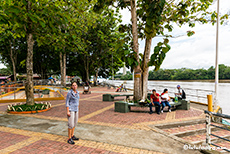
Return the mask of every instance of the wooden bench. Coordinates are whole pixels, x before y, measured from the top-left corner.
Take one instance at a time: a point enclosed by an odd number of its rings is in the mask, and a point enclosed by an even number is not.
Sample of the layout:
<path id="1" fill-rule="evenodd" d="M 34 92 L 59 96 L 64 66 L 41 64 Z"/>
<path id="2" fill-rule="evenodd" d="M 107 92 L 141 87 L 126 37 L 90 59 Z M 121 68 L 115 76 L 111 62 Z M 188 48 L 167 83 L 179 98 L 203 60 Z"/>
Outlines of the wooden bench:
<path id="1" fill-rule="evenodd" d="M 117 94 L 113 95 L 109 94 L 103 94 L 103 101 L 114 101 L 114 98 L 117 97 L 124 97 L 125 96 L 127 100 L 130 96 L 133 96 L 133 94 Z"/>
<path id="2" fill-rule="evenodd" d="M 132 106 L 137 107 L 149 107 L 149 104 L 145 103 L 139 104 L 141 103 L 128 103 L 128 104 L 130 111 Z M 176 108 L 182 104 L 181 102 L 169 102 L 169 103 L 171 106 L 171 108 Z M 155 105 L 152 106 L 155 107 Z"/>
<path id="3" fill-rule="evenodd" d="M 146 103 L 141 103 L 143 104 L 137 103 L 129 103 L 122 101 L 117 101 L 119 102 L 115 102 L 115 112 L 117 112 L 126 113 L 131 111 L 131 107 L 148 107 L 150 106 Z M 188 110 L 190 109 L 190 102 L 191 101 L 181 100 L 177 102 L 170 102 L 171 107 L 175 109 Z M 154 108 L 154 105 L 153 106 Z"/>

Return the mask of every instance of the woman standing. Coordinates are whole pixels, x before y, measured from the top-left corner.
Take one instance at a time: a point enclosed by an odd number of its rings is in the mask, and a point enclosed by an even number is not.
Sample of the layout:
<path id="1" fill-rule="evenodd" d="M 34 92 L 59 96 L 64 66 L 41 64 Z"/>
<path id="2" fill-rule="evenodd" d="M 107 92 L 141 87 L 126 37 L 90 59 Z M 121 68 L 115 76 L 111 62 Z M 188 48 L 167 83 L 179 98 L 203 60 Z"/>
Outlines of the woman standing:
<path id="1" fill-rule="evenodd" d="M 74 135 L 74 130 L 76 125 L 78 121 L 78 114 L 79 98 L 80 98 L 79 93 L 77 90 L 77 83 L 75 82 L 74 81 L 71 85 L 71 90 L 67 93 L 66 102 L 66 106 L 68 122 L 68 135 L 69 139 L 68 139 L 67 143 L 71 144 L 75 144 L 76 143 L 72 140 L 79 140 L 79 138 L 76 138 Z"/>

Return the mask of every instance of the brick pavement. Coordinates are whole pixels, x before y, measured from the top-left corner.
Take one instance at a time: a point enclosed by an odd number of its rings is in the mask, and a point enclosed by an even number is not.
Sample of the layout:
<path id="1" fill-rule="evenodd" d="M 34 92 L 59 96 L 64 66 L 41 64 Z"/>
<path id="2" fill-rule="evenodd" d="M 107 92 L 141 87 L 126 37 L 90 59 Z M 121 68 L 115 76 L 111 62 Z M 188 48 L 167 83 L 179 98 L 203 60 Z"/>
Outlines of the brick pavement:
<path id="1" fill-rule="evenodd" d="M 91 122 L 111 124 L 126 125 L 133 125 L 144 124 L 144 125 L 156 123 L 161 122 L 175 121 L 177 120 L 197 117 L 202 116 L 203 112 L 199 110 L 192 108 L 189 110 L 177 110 L 170 113 L 165 111 L 162 115 L 152 114 L 153 115 L 148 114 L 149 108 L 132 107 L 132 112 L 126 113 L 122 113 L 114 112 L 113 102 L 102 102 L 102 95 L 104 91 L 114 93 L 115 89 L 108 89 L 104 87 L 91 87 L 92 94 L 84 94 L 80 93 L 79 117 L 80 117 L 79 121 L 83 123 L 85 122 L 87 123 Z M 52 119 L 57 119 L 66 121 L 65 100 L 60 100 L 56 101 L 51 101 L 52 109 L 46 112 L 31 115 L 26 115 L 29 116 Z M 8 105 L 0 106 L 0 111 L 5 111 L 7 106 Z M 63 92 L 63 95 L 66 97 L 67 92 Z M 121 97 L 120 100 L 123 100 L 124 98 Z M 97 94 L 92 92 L 97 91 Z M 101 110 L 101 112 L 97 112 Z"/>
<path id="2" fill-rule="evenodd" d="M 152 129 L 147 126 L 151 124 L 164 123 L 194 119 L 204 117 L 203 111 L 192 108 L 188 111 L 182 110 L 177 110 L 170 112 L 165 112 L 159 115 L 155 114 L 148 114 L 149 109 L 147 108 L 132 107 L 132 112 L 126 113 L 122 113 L 114 112 L 114 102 L 103 102 L 102 97 L 103 93 L 115 93 L 115 89 L 108 89 L 105 87 L 91 87 L 92 94 L 84 94 L 80 93 L 79 120 L 80 123 L 83 123 L 95 125 L 100 125 L 112 127 L 118 127 L 131 129 L 150 130 Z M 156 152 L 141 149 L 137 149 L 129 147 L 124 147 L 116 145 L 112 145 L 108 144 L 90 141 L 85 141 L 81 140 L 76 144 L 72 150 L 81 151 L 81 153 L 154 153 Z M 15 153 L 19 153 L 25 151 L 30 151 L 34 149 L 33 147 L 40 146 L 47 147 L 41 143 L 50 143 L 52 139 L 52 144 L 56 145 L 56 149 L 49 146 L 46 148 L 40 150 L 40 152 L 47 148 L 48 150 L 44 152 L 48 153 L 53 150 L 56 150 L 56 153 L 62 153 L 63 149 L 60 148 L 66 148 L 68 152 L 71 145 L 66 145 L 66 137 L 60 136 L 53 136 L 50 134 L 45 134 L 50 137 L 42 137 L 37 140 L 33 138 L 29 135 L 24 135 L 28 133 L 28 132 L 20 130 L 14 130 L 14 132 L 18 132 L 22 131 L 24 133 L 15 133 L 13 134 L 25 136 L 25 140 L 31 139 L 30 144 L 25 146 L 19 146 L 20 148 L 13 151 Z M 66 116 L 65 104 L 65 100 L 60 100 L 56 101 L 51 101 L 52 105 L 52 109 L 46 112 L 27 115 L 22 116 L 34 117 L 44 119 L 50 119 L 54 120 L 67 121 Z M 12 131 L 5 131 L 8 129 L 4 128 L 4 129 L 0 127 L 1 135 L 8 132 L 9 139 L 13 139 Z M 0 112 L 4 114 L 8 104 L 0 104 Z M 66 97 L 67 92 L 61 92 Z M 19 144 L 24 141 L 18 140 Z M 82 144 L 82 142 L 89 142 L 86 144 Z M 10 145 L 15 145 L 18 143 L 13 143 Z M 120 97 L 122 98 L 118 98 L 122 100 L 125 98 Z M 111 150 L 111 146 L 114 149 L 116 150 Z M 92 144 L 96 146 L 88 146 Z M 33 131 L 28 134 L 33 134 Z M 83 90 L 80 87 L 79 90 Z M 5 146 L 6 149 L 9 146 Z M 35 136 L 38 134 L 34 134 Z M 114 146 L 118 148 L 113 147 Z"/>
<path id="3" fill-rule="evenodd" d="M 200 129 L 205 128 L 206 124 L 197 124 L 195 125 L 190 125 L 182 127 L 179 127 L 167 129 L 162 129 L 166 132 L 173 133 L 173 134 L 178 133 L 180 133 L 188 131 Z"/>
<path id="4" fill-rule="evenodd" d="M 46 154 L 53 153 L 60 154 L 65 153 L 74 154 L 72 153 L 87 154 L 115 154 L 119 153 L 142 154 L 160 154 L 162 153 L 142 149 L 127 147 L 116 145 L 86 140 L 79 139 L 81 140 L 75 142 L 75 145 L 70 145 L 66 143 L 67 137 L 56 135 L 35 132 L 17 129 L 4 127 L 0 127 L 0 134 L 1 138 L 0 143 L 0 154 L 5 154 L 9 153 L 18 154 L 26 154 L 33 153 L 38 154 L 43 153 L 41 154 L 48 153 Z"/>

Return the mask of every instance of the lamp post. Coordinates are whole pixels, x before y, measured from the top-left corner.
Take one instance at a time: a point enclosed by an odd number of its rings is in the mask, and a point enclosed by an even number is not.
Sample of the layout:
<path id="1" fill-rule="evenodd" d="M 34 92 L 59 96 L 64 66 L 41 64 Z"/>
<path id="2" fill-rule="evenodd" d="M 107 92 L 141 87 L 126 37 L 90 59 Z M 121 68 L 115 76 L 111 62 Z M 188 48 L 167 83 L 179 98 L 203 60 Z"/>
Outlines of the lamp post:
<path id="1" fill-rule="evenodd" d="M 218 58 L 218 47 L 219 39 L 218 41 L 219 35 L 219 0 L 217 0 L 217 20 L 216 35 L 216 53 L 215 68 L 215 96 L 214 105 L 214 109 L 216 109 L 218 104 L 218 87 L 219 77 L 219 73 Z"/>

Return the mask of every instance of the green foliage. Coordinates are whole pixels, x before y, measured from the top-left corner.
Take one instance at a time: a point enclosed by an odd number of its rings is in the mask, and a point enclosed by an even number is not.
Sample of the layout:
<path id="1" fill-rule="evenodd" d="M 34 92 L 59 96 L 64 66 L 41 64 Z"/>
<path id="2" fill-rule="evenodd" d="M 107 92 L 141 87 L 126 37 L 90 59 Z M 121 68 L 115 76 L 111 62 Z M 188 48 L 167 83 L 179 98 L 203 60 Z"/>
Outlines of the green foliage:
<path id="1" fill-rule="evenodd" d="M 126 75 L 121 75 L 120 80 L 133 80 L 133 74 L 129 72 L 128 71 Z"/>
<path id="2" fill-rule="evenodd" d="M 86 73 L 89 73 L 89 76 L 97 74 L 100 76 L 107 78 L 107 77 L 112 76 L 112 69 L 115 72 L 119 70 L 119 68 L 123 66 L 121 57 L 123 57 L 124 53 L 128 53 L 127 45 L 124 39 L 125 35 L 121 32 L 120 33 L 118 25 L 121 21 L 117 12 L 105 6 L 104 10 L 100 14 L 94 13 L 94 20 L 95 20 L 93 25 L 88 25 L 87 31 L 83 31 L 81 35 L 80 35 L 82 40 L 81 44 L 85 45 L 80 48 L 75 48 L 75 51 L 71 51 L 68 56 L 69 62 L 67 65 L 67 74 L 73 73 L 78 75 L 82 77 L 83 81 L 86 80 Z"/>
<path id="3" fill-rule="evenodd" d="M 154 50 L 154 54 L 151 55 L 150 60 L 148 64 L 148 66 L 155 66 L 155 70 L 159 70 L 160 67 L 162 63 L 166 56 L 166 54 L 170 49 L 171 48 L 168 43 L 169 41 L 168 39 L 164 39 L 164 42 L 160 42 L 156 45 L 158 46 L 155 46 Z"/>
<path id="4" fill-rule="evenodd" d="M 184 69 L 186 68 L 178 69 L 160 69 L 157 71 L 149 71 L 149 80 L 204 80 L 215 79 L 215 69 L 213 66 L 208 69 L 194 69 L 196 70 L 190 69 Z M 219 79 L 230 79 L 230 67 L 222 64 L 220 64 L 219 67 Z"/>
<path id="5" fill-rule="evenodd" d="M 34 105 L 29 105 L 25 104 L 17 105 L 11 107 L 11 110 L 8 109 L 8 111 L 15 111 L 19 112 L 28 111 L 34 111 L 43 110 L 47 108 L 48 104 L 39 104 L 35 103 Z"/>
<path id="6" fill-rule="evenodd" d="M 11 75 L 12 73 L 11 69 L 7 68 L 1 68 L 0 70 L 0 74 L 3 75 Z"/>

